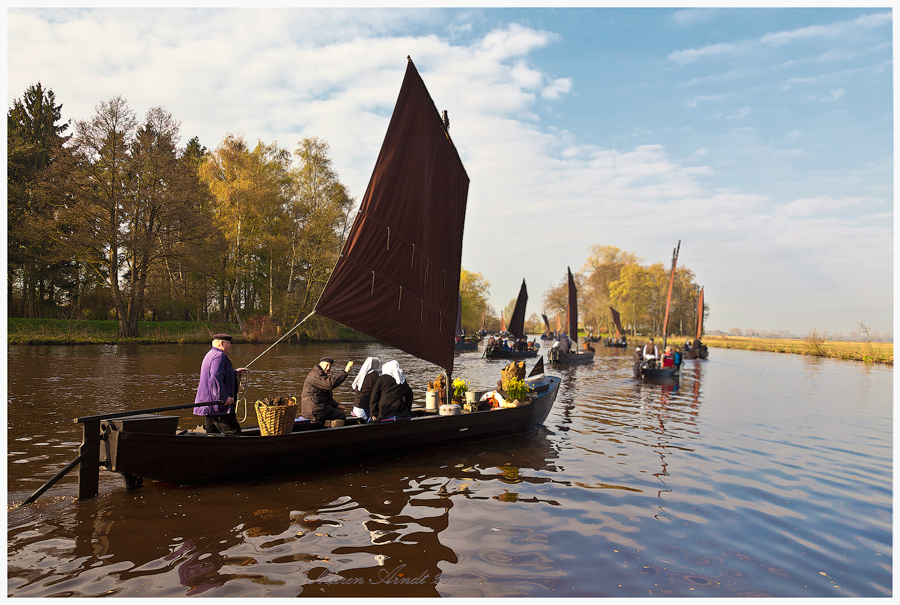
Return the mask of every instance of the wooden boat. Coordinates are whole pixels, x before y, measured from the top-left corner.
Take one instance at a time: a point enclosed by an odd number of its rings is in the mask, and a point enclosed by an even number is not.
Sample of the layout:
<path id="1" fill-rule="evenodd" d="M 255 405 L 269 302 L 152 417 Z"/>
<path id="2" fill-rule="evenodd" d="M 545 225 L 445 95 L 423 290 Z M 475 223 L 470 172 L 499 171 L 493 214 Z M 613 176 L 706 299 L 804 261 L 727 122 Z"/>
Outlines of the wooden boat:
<path id="1" fill-rule="evenodd" d="M 684 359 L 708 359 L 709 352 L 708 347 L 701 342 L 700 338 L 702 333 L 704 310 L 704 291 L 702 287 L 698 298 L 697 317 L 697 330 L 695 338 L 689 349 L 686 343 L 683 353 Z"/>
<path id="2" fill-rule="evenodd" d="M 588 349 L 578 350 L 578 320 L 577 289 L 570 268 L 567 267 L 568 291 L 568 309 L 567 313 L 568 325 L 571 343 L 573 350 L 564 353 L 552 348 L 548 354 L 548 363 L 555 365 L 563 365 L 574 364 L 593 363 L 595 353 L 593 349 Z"/>
<path id="3" fill-rule="evenodd" d="M 658 380 L 678 377 L 681 365 L 680 360 L 672 367 L 660 367 L 656 364 L 656 360 L 652 361 L 643 360 L 643 355 L 638 359 L 641 348 L 637 348 L 635 354 L 635 359 L 633 365 L 633 374 L 635 378 L 650 379 Z M 678 254 L 680 249 L 680 239 L 677 246 L 673 252 L 672 262 L 663 327 L 663 344 L 660 350 L 660 355 L 662 356 L 667 344 L 667 329 L 670 306 L 672 295 Z"/>
<path id="4" fill-rule="evenodd" d="M 245 429 L 239 437 L 187 432 L 176 435 L 177 416 L 151 416 L 104 420 L 104 428 L 108 437 L 101 460 L 112 471 L 122 473 L 128 487 L 137 487 L 145 479 L 180 485 L 216 482 L 314 470 L 343 462 L 358 461 L 376 457 L 530 432 L 540 427 L 548 415 L 557 396 L 560 379 L 555 377 L 530 378 L 527 382 L 536 392 L 529 404 L 519 407 L 499 408 L 451 416 L 444 416 L 417 409 L 409 421 L 380 422 L 331 428 L 312 423 L 296 423 L 292 434 L 277 436 L 261 436 L 258 428 Z M 149 432 L 164 427 L 166 432 Z"/>
<path id="5" fill-rule="evenodd" d="M 523 279 L 513 312 L 506 330 L 514 339 L 526 338 L 524 327 L 526 303 L 528 298 L 525 280 Z M 483 357 L 487 359 L 523 359 L 532 358 L 538 355 L 539 344 L 530 342 L 531 346 L 527 349 L 518 351 L 504 348 L 498 345 L 486 345 Z M 501 311 L 501 327 L 503 327 L 503 316 Z"/>
<path id="6" fill-rule="evenodd" d="M 447 129 L 413 63 L 409 60 L 400 93 L 369 185 L 338 260 L 313 312 L 333 319 L 445 370 L 450 386 L 453 363 L 462 241 L 469 179 Z M 122 474 L 129 489 L 141 485 L 143 478 L 178 484 L 203 483 L 318 468 L 322 465 L 533 431 L 544 422 L 558 394 L 560 379 L 552 377 L 528 377 L 535 396 L 526 405 L 450 416 L 416 410 L 409 420 L 325 428 L 308 421 L 295 422 L 289 434 L 263 437 L 258 427 L 244 428 L 241 435 L 223 436 L 177 430 L 178 417 L 147 413 L 194 407 L 189 404 L 79 418 L 85 438 L 78 457 L 26 501 L 31 501 L 72 468 L 79 465 L 79 499 L 97 495 L 100 466 Z"/>

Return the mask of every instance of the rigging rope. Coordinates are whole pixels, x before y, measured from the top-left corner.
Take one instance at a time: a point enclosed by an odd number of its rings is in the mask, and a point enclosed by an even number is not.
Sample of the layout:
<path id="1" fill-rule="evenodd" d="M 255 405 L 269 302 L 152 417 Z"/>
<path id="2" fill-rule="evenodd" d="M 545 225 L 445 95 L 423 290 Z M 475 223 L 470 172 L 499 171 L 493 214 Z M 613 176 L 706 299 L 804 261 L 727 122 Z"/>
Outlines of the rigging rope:
<path id="1" fill-rule="evenodd" d="M 240 392 L 243 388 L 243 398 L 236 398 L 235 403 L 235 411 L 236 413 L 241 402 L 243 402 L 245 410 L 242 422 L 247 419 L 248 410 L 246 396 L 249 389 L 249 376 L 246 372 L 241 378 L 238 391 Z M 244 367 L 249 368 L 254 363 L 280 342 L 291 334 L 313 315 L 315 314 L 315 309 L 271 345 L 259 355 Z"/>

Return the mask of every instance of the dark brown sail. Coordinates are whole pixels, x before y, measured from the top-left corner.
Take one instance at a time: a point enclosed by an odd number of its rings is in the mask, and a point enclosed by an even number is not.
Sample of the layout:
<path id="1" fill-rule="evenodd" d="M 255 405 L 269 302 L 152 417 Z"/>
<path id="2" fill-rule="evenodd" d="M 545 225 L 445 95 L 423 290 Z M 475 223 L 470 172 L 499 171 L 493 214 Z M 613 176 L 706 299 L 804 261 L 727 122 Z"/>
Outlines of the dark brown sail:
<path id="1" fill-rule="evenodd" d="M 618 338 L 624 332 L 621 327 L 620 319 L 620 315 L 618 311 L 610 306 L 610 309 L 614 323 L 616 327 L 616 332 L 615 337 Z"/>
<path id="2" fill-rule="evenodd" d="M 517 338 L 525 337 L 524 327 L 525 311 L 528 295 L 524 278 L 523 280 L 514 309 L 509 322 L 508 332 Z"/>
<path id="3" fill-rule="evenodd" d="M 439 113 L 413 63 L 409 60 L 400 93 L 374 170 L 356 218 L 331 276 L 314 311 L 452 372 L 459 289 L 462 243 L 469 179 Z"/>
<path id="4" fill-rule="evenodd" d="M 701 289 L 698 302 L 697 313 L 697 326 L 696 339 L 700 339 L 702 334 L 703 323 L 704 307 L 704 292 L 702 287 Z"/>
<path id="5" fill-rule="evenodd" d="M 568 279 L 568 305 L 569 309 L 568 316 L 568 321 L 569 337 L 577 351 L 578 331 L 578 318 L 577 295 L 577 290 L 570 268 L 567 267 Z"/>

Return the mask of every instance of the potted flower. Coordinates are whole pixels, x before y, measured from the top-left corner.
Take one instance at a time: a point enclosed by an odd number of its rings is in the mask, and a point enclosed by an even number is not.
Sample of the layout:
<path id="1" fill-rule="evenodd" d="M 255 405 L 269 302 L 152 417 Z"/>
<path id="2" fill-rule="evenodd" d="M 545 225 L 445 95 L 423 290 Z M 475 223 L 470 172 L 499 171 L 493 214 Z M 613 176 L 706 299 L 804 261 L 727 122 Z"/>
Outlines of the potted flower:
<path id="1" fill-rule="evenodd" d="M 453 394 L 452 398 L 454 402 L 458 403 L 462 403 L 465 397 L 465 393 L 469 390 L 469 386 L 468 382 L 460 378 L 456 378 L 458 379 L 454 379 L 451 385 L 453 390 Z"/>
<path id="2" fill-rule="evenodd" d="M 518 405 L 523 405 L 529 402 L 528 394 L 531 390 L 524 380 L 517 378 L 510 378 L 507 385 L 508 407 L 514 407 Z"/>

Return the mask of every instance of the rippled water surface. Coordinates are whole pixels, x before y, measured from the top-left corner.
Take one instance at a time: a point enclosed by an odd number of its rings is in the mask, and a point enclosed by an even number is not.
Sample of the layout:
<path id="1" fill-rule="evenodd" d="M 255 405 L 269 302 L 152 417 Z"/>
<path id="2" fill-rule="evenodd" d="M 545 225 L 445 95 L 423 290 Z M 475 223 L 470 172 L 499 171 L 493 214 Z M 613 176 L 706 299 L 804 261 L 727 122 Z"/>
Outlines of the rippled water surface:
<path id="1" fill-rule="evenodd" d="M 192 402 L 204 346 L 8 347 L 8 596 L 451 596 L 892 596 L 892 368 L 798 356 L 713 349 L 708 361 L 686 361 L 679 383 L 648 383 L 632 379 L 629 352 L 599 347 L 594 365 L 547 370 L 562 379 L 561 391 L 543 429 L 534 434 L 351 464 L 314 473 L 218 486 L 176 487 L 151 482 L 127 492 L 119 475 L 102 472 L 99 497 L 79 503 L 75 473 L 68 475 L 30 506 L 15 507 L 75 457 L 82 437 L 74 417 Z M 327 352 L 340 364 L 372 355 L 398 359 L 423 404 L 425 382 L 437 376 L 437 368 L 380 345 L 278 346 L 253 365 L 250 401 L 272 394 L 299 393 L 307 370 Z M 486 388 L 496 383 L 503 364 L 467 352 L 457 357 L 454 374 Z M 231 354 L 237 367 L 265 351 L 265 346 L 236 345 Z M 201 422 L 186 410 L 179 427 L 191 428 Z M 350 402 L 349 383 L 337 390 L 337 399 Z M 256 424 L 251 410 L 244 425 Z"/>

